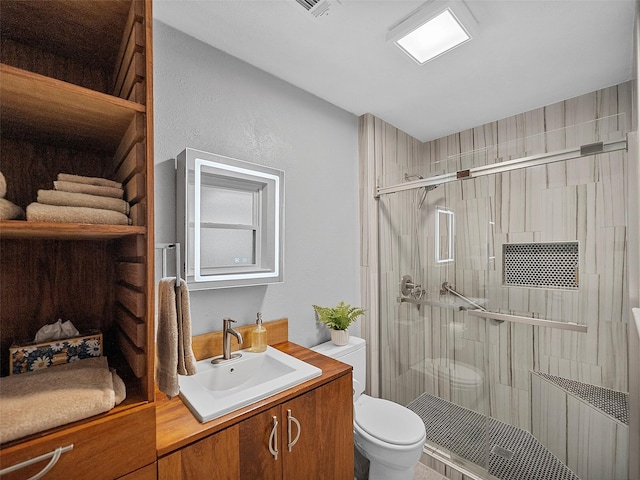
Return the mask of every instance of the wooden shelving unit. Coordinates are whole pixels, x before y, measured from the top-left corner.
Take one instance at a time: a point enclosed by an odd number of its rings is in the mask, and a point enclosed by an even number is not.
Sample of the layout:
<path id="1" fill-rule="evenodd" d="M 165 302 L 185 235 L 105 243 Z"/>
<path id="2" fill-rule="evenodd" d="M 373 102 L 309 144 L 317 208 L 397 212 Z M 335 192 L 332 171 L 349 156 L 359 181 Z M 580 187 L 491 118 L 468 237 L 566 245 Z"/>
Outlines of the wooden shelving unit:
<path id="1" fill-rule="evenodd" d="M 113 411 L 0 446 L 0 468 L 46 452 L 60 442 L 77 443 L 72 451 L 61 456 L 58 464 L 45 478 L 65 478 L 79 465 L 87 462 L 78 455 L 105 459 L 92 472 L 92 478 L 116 478 L 155 461 L 154 366 L 153 109 L 152 81 L 151 0 L 3 0 L 0 4 L 0 111 L 1 133 L 0 168 L 7 181 L 6 198 L 24 209 L 37 198 L 38 189 L 51 189 L 58 173 L 108 178 L 123 183 L 132 222 L 131 226 L 0 220 L 0 375 L 9 374 L 9 344 L 33 337 L 39 328 L 58 319 L 71 320 L 80 331 L 99 330 L 103 333 L 105 355 L 127 385 L 127 399 Z M 7 480 L 34 475 L 42 465 L 7 475 Z M 91 430 L 102 431 L 100 438 L 92 438 Z M 126 449 L 138 450 L 133 461 Z M 117 427 L 119 434 L 106 434 Z"/>

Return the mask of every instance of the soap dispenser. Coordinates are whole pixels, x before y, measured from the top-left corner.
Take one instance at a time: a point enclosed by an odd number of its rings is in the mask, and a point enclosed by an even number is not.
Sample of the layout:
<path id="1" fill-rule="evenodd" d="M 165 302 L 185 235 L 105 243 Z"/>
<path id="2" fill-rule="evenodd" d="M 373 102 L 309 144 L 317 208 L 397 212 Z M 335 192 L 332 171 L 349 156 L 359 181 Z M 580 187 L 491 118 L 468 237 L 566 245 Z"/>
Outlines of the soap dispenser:
<path id="1" fill-rule="evenodd" d="M 257 312 L 256 326 L 251 332 L 251 347 L 250 351 L 255 352 L 262 352 L 266 351 L 267 345 L 267 331 L 264 327 L 262 323 L 262 314 L 259 312 Z"/>

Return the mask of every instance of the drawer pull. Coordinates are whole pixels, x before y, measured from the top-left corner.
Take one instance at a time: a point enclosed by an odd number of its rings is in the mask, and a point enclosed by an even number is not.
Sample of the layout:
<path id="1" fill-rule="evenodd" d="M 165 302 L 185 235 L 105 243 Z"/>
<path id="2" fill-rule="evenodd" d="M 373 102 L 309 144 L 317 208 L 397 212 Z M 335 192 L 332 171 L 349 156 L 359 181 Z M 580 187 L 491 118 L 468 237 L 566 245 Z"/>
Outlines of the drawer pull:
<path id="1" fill-rule="evenodd" d="M 48 464 L 38 473 L 27 480 L 37 480 L 41 478 L 54 467 L 62 454 L 72 450 L 73 448 L 73 444 L 64 447 L 58 447 L 53 451 L 19 463 L 1 470 L 0 471 L 0 476 L 16 471 L 47 459 L 51 458 Z"/>
<path id="2" fill-rule="evenodd" d="M 275 460 L 279 459 L 278 458 L 278 442 L 277 435 L 278 421 L 276 416 L 272 416 L 274 424 L 270 435 L 269 442 L 269 452 L 273 455 Z"/>
<path id="3" fill-rule="evenodd" d="M 287 420 L 288 426 L 287 424 L 288 438 L 288 451 L 290 452 L 292 451 L 292 447 L 296 444 L 299 439 L 301 431 L 301 427 L 299 421 L 291 414 L 291 410 L 289 408 L 287 411 Z M 295 438 L 291 441 L 291 429 L 292 431 L 291 424 L 292 422 L 296 424 L 297 428 L 297 433 Z"/>

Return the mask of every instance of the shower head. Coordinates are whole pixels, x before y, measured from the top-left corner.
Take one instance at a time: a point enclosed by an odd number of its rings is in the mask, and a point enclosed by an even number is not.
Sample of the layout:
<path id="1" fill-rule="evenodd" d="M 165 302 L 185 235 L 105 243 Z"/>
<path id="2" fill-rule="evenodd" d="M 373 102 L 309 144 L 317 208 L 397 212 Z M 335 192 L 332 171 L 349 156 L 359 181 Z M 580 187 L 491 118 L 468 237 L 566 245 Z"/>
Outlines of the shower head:
<path id="1" fill-rule="evenodd" d="M 426 199 L 427 193 L 441 185 L 437 184 L 436 185 L 432 185 L 419 187 L 420 190 L 422 190 L 419 202 L 417 208 L 420 209 Z M 404 173 L 404 181 L 409 181 L 413 179 L 417 179 L 420 180 L 425 178 L 419 174 L 412 174 Z"/>

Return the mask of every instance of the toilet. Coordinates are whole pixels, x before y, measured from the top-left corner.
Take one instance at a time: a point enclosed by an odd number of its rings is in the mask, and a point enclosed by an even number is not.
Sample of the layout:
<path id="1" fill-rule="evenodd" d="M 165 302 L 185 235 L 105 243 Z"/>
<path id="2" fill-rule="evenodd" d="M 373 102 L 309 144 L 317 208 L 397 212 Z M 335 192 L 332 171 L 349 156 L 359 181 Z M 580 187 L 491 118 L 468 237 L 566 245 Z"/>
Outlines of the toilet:
<path id="1" fill-rule="evenodd" d="M 413 470 L 420 458 L 426 439 L 426 433 L 423 421 L 416 413 L 396 403 L 387 400 L 371 397 L 363 393 L 366 380 L 366 347 L 364 339 L 350 336 L 348 344 L 341 346 L 328 342 L 312 347 L 312 350 L 353 366 L 354 412 L 354 440 L 357 451 L 369 461 L 369 480 L 412 480 Z"/>

